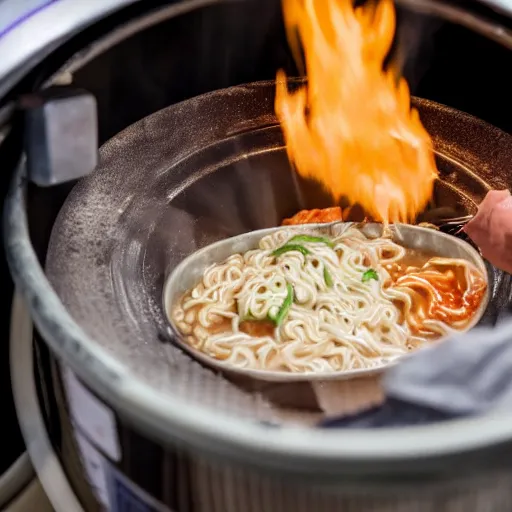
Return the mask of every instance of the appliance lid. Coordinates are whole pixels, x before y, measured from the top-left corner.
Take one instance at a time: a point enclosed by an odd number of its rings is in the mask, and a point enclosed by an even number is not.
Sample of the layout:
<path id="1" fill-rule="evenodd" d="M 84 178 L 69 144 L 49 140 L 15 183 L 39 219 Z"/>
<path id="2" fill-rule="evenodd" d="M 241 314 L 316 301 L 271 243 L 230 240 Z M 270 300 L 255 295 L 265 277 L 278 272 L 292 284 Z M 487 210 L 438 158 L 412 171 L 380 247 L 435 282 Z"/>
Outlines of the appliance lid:
<path id="1" fill-rule="evenodd" d="M 0 61 L 0 97 L 7 92 L 33 67 L 64 42 L 80 31 L 97 21 L 123 8 L 136 3 L 141 0 L 92 0 L 81 2 L 70 0 L 2 0 L 0 4 L 0 53 L 2 57 Z"/>
<path id="2" fill-rule="evenodd" d="M 488 5 L 498 11 L 500 11 L 505 14 L 511 17 L 512 13 L 512 0 L 482 0 L 483 3 Z"/>

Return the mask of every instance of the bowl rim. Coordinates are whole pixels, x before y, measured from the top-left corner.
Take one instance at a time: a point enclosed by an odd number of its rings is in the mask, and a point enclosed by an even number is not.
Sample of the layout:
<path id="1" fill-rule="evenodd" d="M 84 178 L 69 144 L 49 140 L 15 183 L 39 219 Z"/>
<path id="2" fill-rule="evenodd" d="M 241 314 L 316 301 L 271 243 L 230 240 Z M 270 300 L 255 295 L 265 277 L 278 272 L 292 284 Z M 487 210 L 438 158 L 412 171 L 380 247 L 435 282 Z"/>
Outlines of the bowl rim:
<path id="1" fill-rule="evenodd" d="M 438 236 L 462 248 L 468 255 L 472 256 L 474 261 L 470 261 L 481 272 L 486 284 L 486 289 L 481 301 L 471 320 L 463 329 L 450 333 L 409 353 L 396 357 L 376 367 L 342 371 L 293 373 L 282 371 L 274 371 L 258 369 L 242 368 L 216 359 L 190 345 L 176 326 L 174 321 L 169 317 L 168 312 L 172 306 L 169 302 L 169 295 L 174 284 L 189 263 L 219 247 L 232 244 L 249 237 L 259 240 L 265 236 L 281 230 L 302 231 L 313 231 L 319 229 L 328 229 L 338 225 L 347 226 L 382 226 L 382 223 L 370 222 L 366 223 L 338 221 L 328 223 L 316 223 L 274 227 L 255 230 L 216 241 L 197 250 L 185 257 L 172 270 L 167 269 L 166 276 L 162 292 L 162 306 L 170 337 L 170 341 L 198 361 L 210 367 L 225 373 L 267 382 L 280 383 L 329 381 L 340 381 L 364 378 L 379 375 L 405 359 L 433 346 L 441 343 L 455 335 L 464 333 L 469 331 L 478 324 L 485 312 L 490 300 L 488 274 L 486 265 L 480 253 L 462 239 L 428 227 L 401 223 L 390 224 L 391 231 L 405 229 L 421 232 L 428 232 L 430 236 Z M 214 263 L 220 263 L 224 258 Z"/>

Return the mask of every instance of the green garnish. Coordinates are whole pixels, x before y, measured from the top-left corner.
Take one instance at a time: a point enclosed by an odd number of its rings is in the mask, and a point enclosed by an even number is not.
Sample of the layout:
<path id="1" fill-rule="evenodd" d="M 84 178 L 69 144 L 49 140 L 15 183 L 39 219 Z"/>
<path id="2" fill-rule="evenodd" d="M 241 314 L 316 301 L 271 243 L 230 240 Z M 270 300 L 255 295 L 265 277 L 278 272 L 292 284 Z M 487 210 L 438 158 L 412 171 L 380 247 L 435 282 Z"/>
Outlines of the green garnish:
<path id="1" fill-rule="evenodd" d="M 334 243 L 326 237 L 313 236 L 309 235 L 297 235 L 288 240 L 287 244 L 291 244 L 295 242 L 312 243 L 324 243 L 330 247 L 334 247 Z"/>
<path id="2" fill-rule="evenodd" d="M 285 245 L 273 251 L 271 254 L 276 257 L 281 255 L 287 252 L 293 251 L 297 251 L 301 253 L 305 256 L 311 253 L 310 252 L 306 247 L 298 244 L 285 244 Z"/>
<path id="3" fill-rule="evenodd" d="M 362 279 L 362 283 L 367 282 L 373 279 L 374 280 L 378 280 L 378 276 L 377 272 L 373 269 L 367 269 L 363 274 Z"/>
<path id="4" fill-rule="evenodd" d="M 294 298 L 294 291 L 292 285 L 288 283 L 287 286 L 287 295 L 274 320 L 274 321 L 278 327 L 280 325 L 287 315 L 293 302 Z"/>
<path id="5" fill-rule="evenodd" d="M 333 285 L 333 280 L 331 275 L 327 267 L 324 267 L 323 276 L 324 274 L 324 280 L 327 286 L 327 287 L 331 288 Z"/>

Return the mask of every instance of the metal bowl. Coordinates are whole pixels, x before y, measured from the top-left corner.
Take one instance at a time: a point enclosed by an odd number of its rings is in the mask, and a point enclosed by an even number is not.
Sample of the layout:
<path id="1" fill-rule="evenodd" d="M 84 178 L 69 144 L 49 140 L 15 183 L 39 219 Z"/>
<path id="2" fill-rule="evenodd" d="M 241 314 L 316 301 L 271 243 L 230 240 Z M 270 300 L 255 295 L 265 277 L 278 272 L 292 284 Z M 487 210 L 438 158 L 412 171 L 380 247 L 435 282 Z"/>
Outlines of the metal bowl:
<path id="1" fill-rule="evenodd" d="M 283 382 L 345 380 L 374 376 L 406 356 L 398 357 L 378 366 L 367 369 L 358 369 L 346 371 L 294 373 L 240 368 L 209 356 L 188 344 L 168 314 L 172 307 L 183 295 L 200 281 L 204 272 L 210 265 L 222 262 L 233 254 L 246 252 L 257 247 L 262 237 L 281 230 L 319 232 L 327 236 L 337 236 L 356 223 L 344 222 L 336 222 L 327 224 L 315 224 L 281 227 L 258 230 L 225 239 L 204 247 L 184 259 L 176 267 L 168 269 L 168 274 L 163 291 L 163 306 L 169 321 L 171 335 L 176 344 L 202 363 L 228 373 L 270 382 Z M 489 299 L 488 275 L 484 261 L 473 247 L 464 241 L 433 229 L 405 224 L 396 224 L 391 226 L 392 239 L 404 247 L 420 250 L 427 250 L 439 256 L 468 260 L 483 274 L 487 286 L 485 294 L 477 310 L 471 320 L 463 331 L 467 331 L 478 323 L 486 309 Z M 361 231 L 370 238 L 381 236 L 383 225 L 375 223 L 360 224 Z M 443 341 L 443 337 L 435 342 Z"/>

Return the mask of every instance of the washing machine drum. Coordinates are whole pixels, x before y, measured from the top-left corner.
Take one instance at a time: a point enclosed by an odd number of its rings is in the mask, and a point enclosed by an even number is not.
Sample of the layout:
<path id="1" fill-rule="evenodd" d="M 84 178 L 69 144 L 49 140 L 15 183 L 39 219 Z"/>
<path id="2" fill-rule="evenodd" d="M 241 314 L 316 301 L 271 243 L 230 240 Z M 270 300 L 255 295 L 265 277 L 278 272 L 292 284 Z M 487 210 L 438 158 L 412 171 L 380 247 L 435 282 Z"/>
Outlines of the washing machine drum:
<path id="1" fill-rule="evenodd" d="M 299 179 L 288 163 L 282 134 L 274 114 L 275 82 L 261 81 L 216 90 L 157 111 L 132 124 L 103 144 L 97 168 L 68 191 L 27 187 L 27 177 L 45 186 L 85 174 L 87 157 L 69 175 L 56 158 L 32 144 L 25 159 L 20 157 L 6 204 L 5 235 L 10 266 L 16 282 L 35 323 L 36 380 L 16 379 L 17 407 L 26 441 L 48 437 L 55 456 L 85 510 L 235 511 L 342 510 L 483 510 L 510 510 L 512 473 L 504 457 L 495 457 L 508 448 L 511 430 L 504 421 L 497 427 L 493 417 L 435 424 L 424 427 L 383 430 L 324 430 L 317 426 L 323 414 L 314 386 L 240 381 L 218 373 L 191 358 L 172 342 L 161 303 L 164 278 L 181 259 L 211 242 L 247 231 L 274 226 L 299 209 L 328 205 L 324 192 Z M 435 193 L 436 206 L 449 206 L 462 215 L 472 214 L 488 189 L 510 187 L 511 136 L 476 118 L 427 100 L 413 100 L 435 144 L 440 177 Z M 89 134 L 95 122 L 88 93 L 58 94 L 53 90 L 46 95 L 33 94 L 42 101 L 26 104 L 29 134 L 44 133 L 47 148 L 61 147 L 49 128 L 55 121 L 62 128 L 61 106 L 74 105 Z M 49 197 L 60 207 L 47 244 L 44 235 L 28 236 L 38 211 L 33 207 Z M 482 322 L 490 325 L 511 295 L 508 279 L 495 269 L 491 271 L 495 292 Z M 112 42 L 149 26 L 172 6 L 149 13 L 132 13 L 132 21 L 106 36 Z M 10 348 L 19 355 L 12 364 L 31 364 L 32 333 L 21 330 Z M 101 55 L 101 45 L 95 45 L 68 61 L 53 76 L 61 80 L 70 70 L 79 77 L 79 62 Z M 363 387 L 343 395 L 345 410 L 370 400 Z M 31 455 L 39 472 L 45 468 L 39 452 L 33 447 Z M 90 156 L 91 138 L 73 147 Z M 40 264 L 33 245 L 44 247 L 44 269 Z M 40 419 L 37 436 L 29 423 L 29 414 Z M 495 36 L 512 46 L 512 38 L 494 30 Z M 46 491 L 57 502 L 56 488 Z M 451 5 L 444 15 L 460 12 Z M 110 129 L 100 126 L 100 137 Z"/>

